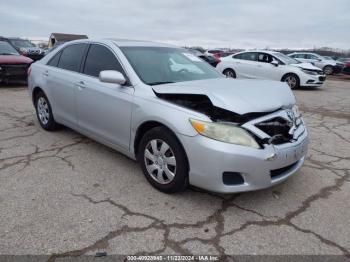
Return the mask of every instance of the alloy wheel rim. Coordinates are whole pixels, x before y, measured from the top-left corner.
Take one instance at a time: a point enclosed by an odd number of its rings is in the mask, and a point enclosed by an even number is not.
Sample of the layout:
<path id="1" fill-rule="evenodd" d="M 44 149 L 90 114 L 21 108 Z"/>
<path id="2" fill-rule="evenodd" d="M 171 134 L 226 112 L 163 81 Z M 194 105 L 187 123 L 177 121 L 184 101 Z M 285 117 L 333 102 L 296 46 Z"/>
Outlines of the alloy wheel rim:
<path id="1" fill-rule="evenodd" d="M 175 178 L 176 170 L 176 159 L 173 151 L 167 143 L 160 139 L 152 139 L 147 145 L 144 152 L 144 159 L 146 168 L 149 175 L 157 182 L 161 184 L 169 184 Z"/>
<path id="2" fill-rule="evenodd" d="M 44 97 L 40 97 L 38 100 L 37 105 L 37 110 L 39 118 L 42 124 L 46 125 L 49 121 L 50 114 L 49 113 L 49 107 L 47 102 Z"/>
<path id="3" fill-rule="evenodd" d="M 326 67 L 324 73 L 328 75 L 332 73 L 332 71 L 333 71 L 331 67 Z"/>
<path id="4" fill-rule="evenodd" d="M 297 82 L 296 78 L 292 76 L 288 76 L 286 79 L 287 84 L 292 88 L 293 88 L 295 87 Z"/>
<path id="5" fill-rule="evenodd" d="M 231 78 L 235 78 L 234 73 L 231 71 L 229 70 L 225 72 L 225 74 L 226 76 Z"/>

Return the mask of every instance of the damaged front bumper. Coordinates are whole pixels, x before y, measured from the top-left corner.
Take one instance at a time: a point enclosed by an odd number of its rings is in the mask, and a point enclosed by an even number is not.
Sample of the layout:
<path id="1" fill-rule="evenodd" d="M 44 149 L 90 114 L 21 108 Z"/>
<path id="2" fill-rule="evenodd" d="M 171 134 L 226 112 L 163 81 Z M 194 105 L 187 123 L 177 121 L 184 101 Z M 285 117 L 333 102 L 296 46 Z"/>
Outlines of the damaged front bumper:
<path id="1" fill-rule="evenodd" d="M 218 141 L 199 135 L 192 137 L 181 135 L 180 138 L 187 154 L 190 165 L 189 180 L 191 185 L 212 191 L 223 193 L 230 193 L 256 190 L 266 188 L 277 184 L 285 180 L 295 173 L 302 165 L 306 156 L 308 145 L 308 133 L 303 122 L 297 127 L 291 127 L 293 130 L 293 138 L 290 142 L 279 144 L 265 144 L 262 149 L 257 149 Z M 260 121 L 277 117 L 287 117 L 286 111 L 282 110 L 269 115 L 250 121 L 243 126 L 261 139 L 271 137 L 258 129 L 255 124 Z"/>

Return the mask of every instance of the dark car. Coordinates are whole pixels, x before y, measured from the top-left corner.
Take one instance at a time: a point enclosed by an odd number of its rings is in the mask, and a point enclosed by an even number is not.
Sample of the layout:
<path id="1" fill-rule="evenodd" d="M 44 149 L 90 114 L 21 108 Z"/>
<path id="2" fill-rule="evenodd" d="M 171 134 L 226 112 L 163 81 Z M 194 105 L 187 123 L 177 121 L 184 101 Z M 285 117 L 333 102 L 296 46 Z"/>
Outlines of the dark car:
<path id="1" fill-rule="evenodd" d="M 25 82 L 27 79 L 27 71 L 29 67 L 33 60 L 27 57 L 20 55 L 14 47 L 10 45 L 7 41 L 0 40 L 0 83 Z"/>
<path id="2" fill-rule="evenodd" d="M 350 75 L 350 58 L 347 62 L 346 61 L 343 69 L 343 73 L 346 74 Z"/>
<path id="3" fill-rule="evenodd" d="M 211 65 L 211 66 L 216 67 L 217 64 L 222 61 L 217 57 L 215 56 L 209 56 L 195 49 L 187 49 L 196 56 L 200 58 Z"/>
<path id="4" fill-rule="evenodd" d="M 35 61 L 40 60 L 45 54 L 45 50 L 41 49 L 42 48 L 37 47 L 27 39 L 15 38 L 7 38 L 7 41 L 21 54 L 30 58 Z"/>
<path id="5" fill-rule="evenodd" d="M 342 68 L 342 73 L 347 74 L 349 74 L 350 76 L 350 58 L 348 57 L 339 57 L 341 58 L 337 58 L 336 62 L 338 63 L 342 63 L 343 67 Z"/>

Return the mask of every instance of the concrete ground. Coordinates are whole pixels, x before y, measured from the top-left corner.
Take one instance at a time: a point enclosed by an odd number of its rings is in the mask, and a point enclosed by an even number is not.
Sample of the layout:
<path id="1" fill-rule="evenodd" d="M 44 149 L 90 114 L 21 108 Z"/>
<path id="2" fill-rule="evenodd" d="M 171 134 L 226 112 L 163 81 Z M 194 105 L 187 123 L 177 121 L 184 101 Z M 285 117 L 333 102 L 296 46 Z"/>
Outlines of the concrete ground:
<path id="1" fill-rule="evenodd" d="M 329 255 L 350 254 L 350 244 L 350 81 L 335 81 L 331 80 L 321 89 L 295 91 L 300 108 L 309 127 L 311 141 L 308 159 L 298 174 L 282 184 L 266 190 L 232 195 L 218 195 L 191 188 L 181 194 L 169 195 L 158 192 L 150 186 L 142 174 L 138 164 L 120 154 L 73 131 L 65 129 L 55 132 L 46 132 L 40 128 L 25 87 L 0 87 L 0 254 L 55 254 L 51 259 L 63 256 L 74 256 L 104 251 L 111 254 L 224 254 L 325 254 Z"/>

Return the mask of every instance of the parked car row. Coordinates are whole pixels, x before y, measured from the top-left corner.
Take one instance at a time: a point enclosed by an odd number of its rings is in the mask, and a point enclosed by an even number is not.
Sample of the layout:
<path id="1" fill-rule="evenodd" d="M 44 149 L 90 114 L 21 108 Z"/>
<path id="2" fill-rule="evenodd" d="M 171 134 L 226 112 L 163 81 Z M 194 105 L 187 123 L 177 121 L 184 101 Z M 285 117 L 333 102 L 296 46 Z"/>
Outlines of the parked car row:
<path id="1" fill-rule="evenodd" d="M 296 53 L 292 53 L 287 55 L 299 61 L 304 62 L 308 62 L 314 65 L 323 70 L 323 72 L 327 75 L 336 74 L 341 72 L 343 68 L 344 64 L 345 63 L 335 61 L 333 59 L 321 56 L 315 53 L 308 53 L 300 52 Z"/>
<path id="2" fill-rule="evenodd" d="M 268 79 L 286 82 L 293 89 L 301 86 L 306 87 L 317 87 L 322 85 L 326 79 L 326 77 L 321 69 L 309 63 L 302 63 L 290 57 L 278 52 L 263 50 L 259 51 L 246 51 L 237 53 L 233 55 L 221 58 L 221 62 L 216 66 L 218 70 L 228 77 L 237 78 Z"/>
<path id="3" fill-rule="evenodd" d="M 44 49 L 37 47 L 31 42 L 27 39 L 24 39 L 16 37 L 10 37 L 6 38 L 4 37 L 0 37 L 0 40 L 8 42 L 11 46 L 17 50 L 17 52 L 24 56 L 26 56 L 35 61 L 39 60 L 44 57 L 46 52 Z"/>

